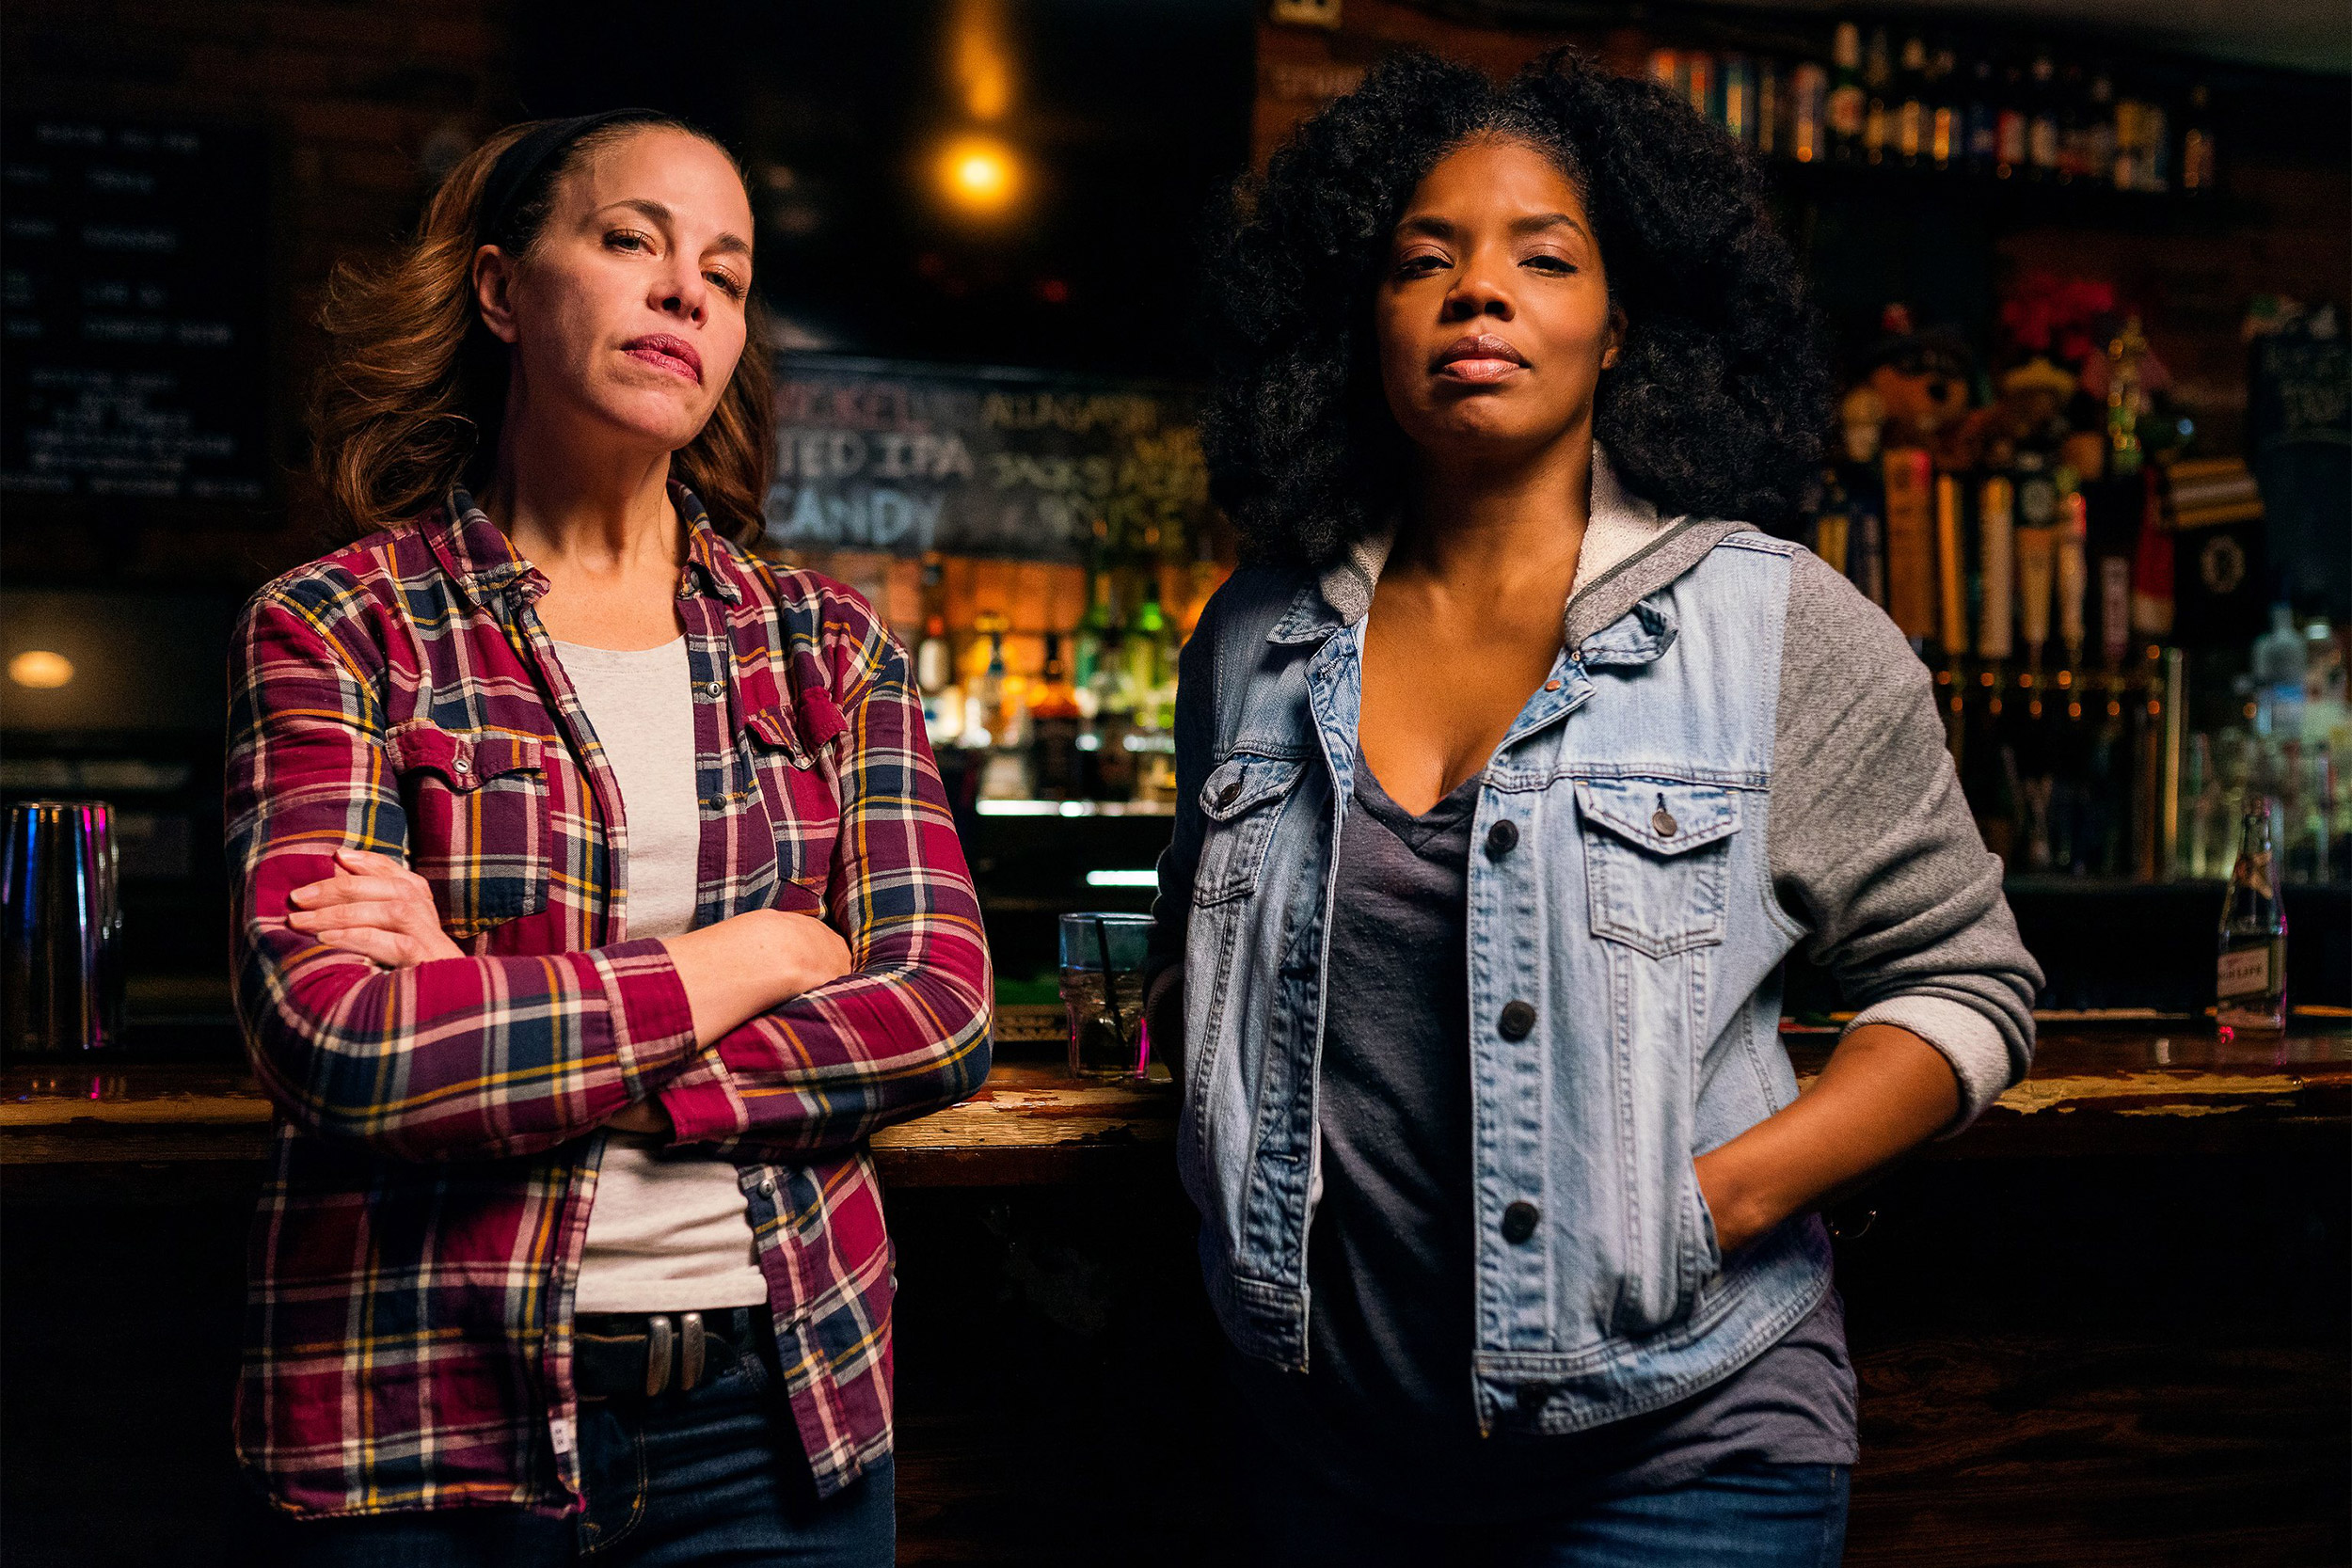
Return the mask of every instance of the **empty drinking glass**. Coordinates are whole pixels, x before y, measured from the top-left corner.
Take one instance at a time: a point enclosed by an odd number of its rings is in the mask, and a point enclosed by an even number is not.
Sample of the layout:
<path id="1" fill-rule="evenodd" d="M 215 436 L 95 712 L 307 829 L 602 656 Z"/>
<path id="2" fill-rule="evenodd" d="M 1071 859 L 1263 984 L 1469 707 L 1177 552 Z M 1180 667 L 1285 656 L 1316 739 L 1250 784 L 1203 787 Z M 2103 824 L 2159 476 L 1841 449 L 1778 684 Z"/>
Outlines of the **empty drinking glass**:
<path id="1" fill-rule="evenodd" d="M 1059 990 L 1068 1019 L 1069 1068 L 1073 1076 L 1099 1078 L 1140 1078 L 1149 1068 L 1149 1041 L 1142 1023 L 1143 1001 L 1142 970 L 1152 922 L 1149 915 L 1079 912 L 1059 917 Z"/>

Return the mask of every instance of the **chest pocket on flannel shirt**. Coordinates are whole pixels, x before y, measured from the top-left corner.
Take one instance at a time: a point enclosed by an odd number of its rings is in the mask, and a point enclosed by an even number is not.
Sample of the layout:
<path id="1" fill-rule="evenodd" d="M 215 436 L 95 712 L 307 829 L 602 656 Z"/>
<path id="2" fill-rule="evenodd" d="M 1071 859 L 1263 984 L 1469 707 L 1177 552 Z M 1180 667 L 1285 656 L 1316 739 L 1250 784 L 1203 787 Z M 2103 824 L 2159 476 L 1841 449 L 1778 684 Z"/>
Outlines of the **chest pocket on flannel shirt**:
<path id="1" fill-rule="evenodd" d="M 779 888 L 771 906 L 790 912 L 822 914 L 839 825 L 839 803 L 831 769 L 818 766 L 818 751 L 786 707 L 774 705 L 747 714 L 739 742 L 759 812 L 771 834 Z"/>
<path id="2" fill-rule="evenodd" d="M 407 818 L 409 867 L 430 882 L 444 927 L 453 938 L 467 939 L 493 926 L 547 909 L 550 887 L 550 803 L 541 737 L 509 731 L 457 732 L 420 720 L 399 726 L 387 736 L 388 757 L 396 773 Z"/>

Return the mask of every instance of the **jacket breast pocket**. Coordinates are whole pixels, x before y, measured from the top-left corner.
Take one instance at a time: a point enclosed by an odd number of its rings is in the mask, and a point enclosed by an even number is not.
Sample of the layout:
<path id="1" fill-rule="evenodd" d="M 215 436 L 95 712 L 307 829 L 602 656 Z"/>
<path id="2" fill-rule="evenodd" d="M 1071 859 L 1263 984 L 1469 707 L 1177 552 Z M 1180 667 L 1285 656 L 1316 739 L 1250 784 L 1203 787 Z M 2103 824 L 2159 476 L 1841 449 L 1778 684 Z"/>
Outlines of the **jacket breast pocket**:
<path id="1" fill-rule="evenodd" d="M 541 737 L 509 731 L 455 732 L 423 720 L 394 728 L 386 737 L 388 759 L 396 772 L 409 826 L 409 866 L 431 884 L 444 927 L 453 938 L 466 939 L 497 925 L 547 909 L 550 884 L 550 809 Z"/>
<path id="2" fill-rule="evenodd" d="M 1731 838 L 1741 825 L 1737 793 L 1705 785 L 1632 779 L 1579 781 L 1576 792 L 1586 866 L 1592 932 L 1657 958 L 1724 941 L 1727 865 Z"/>
<path id="3" fill-rule="evenodd" d="M 1256 888 L 1281 812 L 1304 768 L 1303 761 L 1236 752 L 1212 771 L 1203 785 L 1198 802 L 1204 818 L 1202 847 L 1192 886 L 1195 906 L 1212 905 L 1242 896 Z"/>

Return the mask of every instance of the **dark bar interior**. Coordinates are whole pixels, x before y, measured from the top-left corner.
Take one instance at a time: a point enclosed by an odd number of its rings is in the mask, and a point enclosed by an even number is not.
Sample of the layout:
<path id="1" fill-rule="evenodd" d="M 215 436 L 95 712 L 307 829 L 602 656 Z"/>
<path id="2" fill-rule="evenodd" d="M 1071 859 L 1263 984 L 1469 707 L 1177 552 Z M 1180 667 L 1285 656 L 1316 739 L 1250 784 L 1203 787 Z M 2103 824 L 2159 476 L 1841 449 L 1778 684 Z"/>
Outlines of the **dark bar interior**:
<path id="1" fill-rule="evenodd" d="M 1219 1420 L 1222 1351 L 1177 1169 L 1180 1098 L 1163 1061 L 1118 1079 L 1076 1076 L 1069 914 L 1148 914 L 1180 812 L 1215 805 L 1178 785 L 1178 653 L 1249 547 L 1213 497 L 1201 426 L 1216 372 L 1201 324 L 1227 190 L 1393 54 L 1421 48 L 1504 78 L 1558 43 L 1670 90 L 1747 150 L 1817 309 L 1836 392 L 1804 505 L 1775 527 L 1885 612 L 1926 671 L 1965 802 L 2041 975 L 2032 1066 L 1957 1137 L 1929 1143 L 1827 1212 L 1860 1405 L 1848 1562 L 2278 1566 L 2352 1561 L 2352 41 L 2341 5 L 2288 0 L 1812 6 L 1489 0 L 881 0 L 837 6 L 457 0 L 19 0 L 0 15 L 0 809 L 10 810 L 8 1030 L 0 1065 L 0 1553 L 12 1567 L 244 1564 L 256 1508 L 230 1446 L 249 1234 L 278 1113 L 251 1068 L 230 976 L 236 890 L 226 860 L 230 639 L 257 589 L 336 546 L 305 420 L 334 266 L 391 256 L 449 173 L 504 125 L 640 104 L 715 135 L 744 170 L 774 378 L 775 460 L 750 554 L 853 590 L 903 648 L 993 965 L 993 1071 L 961 1102 L 870 1136 L 895 1251 L 897 1555 L 908 1564 L 1234 1561 Z M 103 1037 L 68 1037 L 41 974 L 35 801 L 103 802 L 111 834 Z M 1828 968 L 1793 954 L 1780 969 L 1783 1045 L 1808 1092 L 1857 1011 Z"/>

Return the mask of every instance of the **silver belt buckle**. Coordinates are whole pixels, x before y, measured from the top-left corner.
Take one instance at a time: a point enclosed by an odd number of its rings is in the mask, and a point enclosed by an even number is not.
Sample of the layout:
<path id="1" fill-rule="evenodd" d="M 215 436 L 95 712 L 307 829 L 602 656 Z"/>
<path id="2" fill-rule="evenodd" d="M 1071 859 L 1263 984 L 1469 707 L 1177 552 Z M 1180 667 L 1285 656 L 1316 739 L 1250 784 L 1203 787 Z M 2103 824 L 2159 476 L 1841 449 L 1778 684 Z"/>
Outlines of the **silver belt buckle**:
<path id="1" fill-rule="evenodd" d="M 679 1386 L 682 1392 L 699 1386 L 705 1366 L 706 1341 L 702 1314 L 698 1311 L 689 1311 L 681 1314 L 682 1361 Z"/>
<path id="2" fill-rule="evenodd" d="M 644 1392 L 648 1399 L 660 1395 L 668 1385 L 673 1356 L 674 1333 L 670 1320 L 665 1314 L 649 1315 L 648 1351 Z"/>
<path id="3" fill-rule="evenodd" d="M 649 1314 L 645 1393 L 648 1398 L 658 1396 L 669 1386 L 675 1351 L 679 1374 L 678 1387 L 681 1392 L 699 1386 L 706 1364 L 707 1339 L 702 1314 L 697 1310 L 678 1314 L 675 1329 L 669 1314 Z"/>

